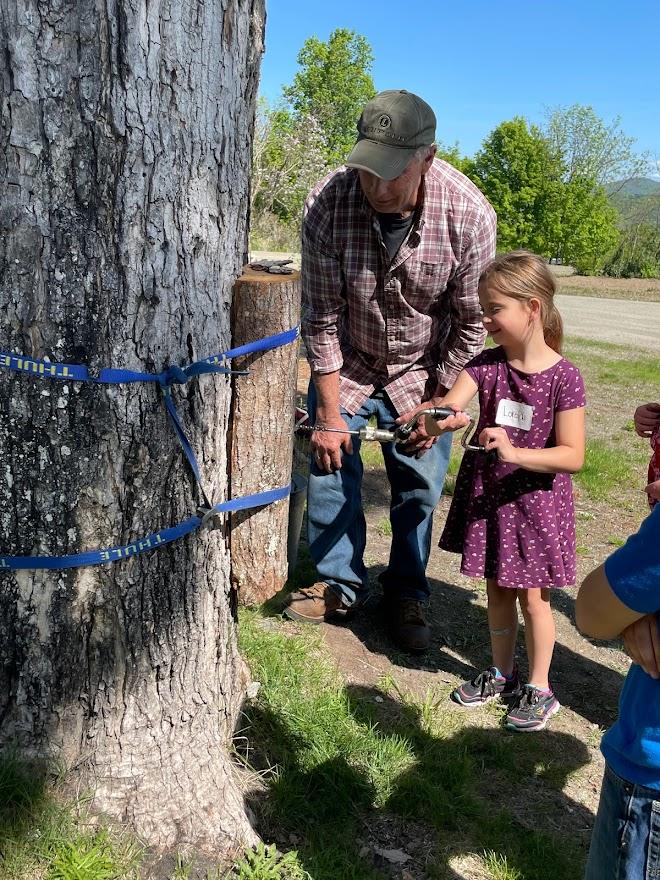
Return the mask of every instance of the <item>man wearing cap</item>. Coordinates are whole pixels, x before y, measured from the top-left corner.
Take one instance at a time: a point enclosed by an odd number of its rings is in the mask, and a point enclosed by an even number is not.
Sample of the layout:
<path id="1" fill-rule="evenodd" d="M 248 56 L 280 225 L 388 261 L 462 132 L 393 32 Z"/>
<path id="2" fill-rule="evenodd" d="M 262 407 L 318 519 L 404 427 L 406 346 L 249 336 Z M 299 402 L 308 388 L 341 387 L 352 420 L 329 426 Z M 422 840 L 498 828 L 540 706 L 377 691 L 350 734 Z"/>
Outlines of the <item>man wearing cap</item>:
<path id="1" fill-rule="evenodd" d="M 363 558 L 367 533 L 361 499 L 362 466 L 358 439 L 340 431 L 364 427 L 373 416 L 381 428 L 393 428 L 426 406 L 439 404 L 466 362 L 482 349 L 484 336 L 477 290 L 480 272 L 495 254 L 496 217 L 485 197 L 468 178 L 445 162 L 435 161 L 435 114 L 420 97 L 402 90 L 383 91 L 366 104 L 358 124 L 359 137 L 345 164 L 317 184 L 306 201 L 302 235 L 303 335 L 312 372 L 308 404 L 312 422 L 340 432 L 316 431 L 311 438 L 312 459 L 308 493 L 308 541 L 321 581 L 290 596 L 284 613 L 290 618 L 312 623 L 340 617 L 358 608 L 367 594 L 368 578 Z M 405 446 L 389 443 L 382 446 L 391 495 L 392 542 L 388 567 L 380 577 L 393 638 L 404 650 L 424 651 L 430 643 L 430 630 L 423 611 L 430 593 L 425 571 L 430 549 L 432 516 L 442 490 L 451 447 L 450 432 L 435 442 L 420 426 Z"/>

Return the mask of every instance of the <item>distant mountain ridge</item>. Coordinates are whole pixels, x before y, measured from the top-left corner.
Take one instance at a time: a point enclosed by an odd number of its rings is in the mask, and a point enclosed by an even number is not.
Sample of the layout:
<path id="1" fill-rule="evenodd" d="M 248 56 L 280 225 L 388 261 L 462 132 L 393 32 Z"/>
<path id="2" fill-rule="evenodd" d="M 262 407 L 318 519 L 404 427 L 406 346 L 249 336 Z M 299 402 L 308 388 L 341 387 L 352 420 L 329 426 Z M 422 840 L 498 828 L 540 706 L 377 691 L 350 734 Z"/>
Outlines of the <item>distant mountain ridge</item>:
<path id="1" fill-rule="evenodd" d="M 646 177 L 635 177 L 625 181 L 617 181 L 606 184 L 605 188 L 609 195 L 622 196 L 633 198 L 644 197 L 652 195 L 660 194 L 660 180 Z"/>

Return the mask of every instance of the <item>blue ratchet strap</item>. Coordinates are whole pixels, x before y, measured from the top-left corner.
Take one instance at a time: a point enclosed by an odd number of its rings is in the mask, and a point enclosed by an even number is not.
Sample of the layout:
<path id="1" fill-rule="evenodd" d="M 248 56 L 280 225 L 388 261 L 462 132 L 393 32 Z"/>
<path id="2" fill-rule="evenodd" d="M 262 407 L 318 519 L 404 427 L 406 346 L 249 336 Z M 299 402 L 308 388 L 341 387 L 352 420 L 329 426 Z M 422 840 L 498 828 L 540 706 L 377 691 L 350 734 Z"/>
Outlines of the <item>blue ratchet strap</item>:
<path id="1" fill-rule="evenodd" d="M 102 369 L 97 376 L 90 373 L 89 368 L 83 365 L 50 362 L 45 360 L 37 360 L 0 351 L 0 367 L 42 378 L 87 382 L 95 384 L 124 384 L 140 382 L 157 382 L 161 384 L 170 384 L 174 382 L 187 382 L 189 377 L 188 372 L 198 365 L 194 364 L 186 368 L 171 367 L 159 374 L 112 368 Z M 220 373 L 232 372 L 228 367 L 209 364 L 204 369 L 194 371 L 192 375 L 215 372 Z"/>
<path id="2" fill-rule="evenodd" d="M 234 371 L 226 365 L 226 360 L 243 355 L 271 350 L 295 340 L 299 335 L 299 328 L 291 329 L 206 358 L 184 367 L 172 365 L 159 374 L 112 368 L 102 369 L 97 376 L 91 375 L 88 368 L 83 365 L 56 363 L 0 352 L 0 367 L 44 378 L 89 382 L 96 384 L 122 384 L 138 382 L 158 382 L 162 389 L 166 408 L 180 444 L 198 483 L 207 509 L 212 507 L 203 488 L 200 471 L 196 458 L 179 419 L 171 394 L 171 384 L 185 384 L 191 378 L 206 374 L 219 374 L 236 373 L 247 376 L 248 370 Z"/>
<path id="3" fill-rule="evenodd" d="M 33 569 L 43 569 L 56 570 L 109 563 L 132 557 L 172 542 L 194 531 L 201 526 L 210 515 L 265 506 L 285 498 L 291 493 L 291 485 L 230 500 L 215 505 L 201 516 L 196 515 L 183 522 L 137 540 L 128 545 L 65 556 L 0 556 L 0 570 Z"/>
<path id="4" fill-rule="evenodd" d="M 138 382 L 157 382 L 163 385 L 178 383 L 183 384 L 193 377 L 209 373 L 229 373 L 234 372 L 224 363 L 227 359 L 253 353 L 271 350 L 294 341 L 299 337 L 299 327 L 295 328 L 213 355 L 182 368 L 173 366 L 159 374 L 112 368 L 101 369 L 98 376 L 93 376 L 85 365 L 58 363 L 30 358 L 0 351 L 0 367 L 38 377 L 106 384 L 118 384 Z M 237 371 L 243 375 L 248 371 Z"/>
<path id="5" fill-rule="evenodd" d="M 59 569 L 107 563 L 130 557 L 178 539 L 193 531 L 215 514 L 267 505 L 288 496 L 291 490 L 289 486 L 212 505 L 203 488 L 200 470 L 193 450 L 180 422 L 171 394 L 172 384 L 185 384 L 190 378 L 209 373 L 248 375 L 248 370 L 234 371 L 225 364 L 227 359 L 253 353 L 271 350 L 296 340 L 300 329 L 296 327 L 196 362 L 185 367 L 171 366 L 159 374 L 111 368 L 102 369 L 97 376 L 92 376 L 86 366 L 38 360 L 0 351 L 0 367 L 42 378 L 88 382 L 96 384 L 121 384 L 137 382 L 158 382 L 161 387 L 166 408 L 179 442 L 199 485 L 204 504 L 198 511 L 201 516 L 195 516 L 177 526 L 166 529 L 123 547 L 94 551 L 63 557 L 16 557 L 0 556 L 0 569 Z"/>
<path id="6" fill-rule="evenodd" d="M 231 349 L 224 353 L 224 357 L 229 358 L 234 358 L 248 354 L 270 350 L 287 344 L 294 341 L 299 337 L 300 333 L 299 326 L 292 329 Z"/>

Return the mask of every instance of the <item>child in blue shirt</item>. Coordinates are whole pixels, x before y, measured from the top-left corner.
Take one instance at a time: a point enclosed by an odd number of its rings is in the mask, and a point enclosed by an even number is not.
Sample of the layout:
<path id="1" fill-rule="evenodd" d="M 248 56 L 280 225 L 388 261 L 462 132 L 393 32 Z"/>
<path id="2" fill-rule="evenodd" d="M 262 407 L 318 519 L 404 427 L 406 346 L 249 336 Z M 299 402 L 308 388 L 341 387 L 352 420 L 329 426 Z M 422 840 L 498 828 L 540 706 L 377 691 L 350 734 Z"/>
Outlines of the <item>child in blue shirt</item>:
<path id="1" fill-rule="evenodd" d="M 660 605 L 660 503 L 642 524 L 638 532 L 584 580 L 576 601 L 576 619 L 579 629 L 588 636 L 600 639 L 614 638 L 628 631 L 627 646 L 634 660 L 623 685 L 617 721 L 604 736 L 601 745 L 606 765 L 599 807 L 593 832 L 585 880 L 639 880 L 660 876 L 660 636 L 658 632 Z"/>

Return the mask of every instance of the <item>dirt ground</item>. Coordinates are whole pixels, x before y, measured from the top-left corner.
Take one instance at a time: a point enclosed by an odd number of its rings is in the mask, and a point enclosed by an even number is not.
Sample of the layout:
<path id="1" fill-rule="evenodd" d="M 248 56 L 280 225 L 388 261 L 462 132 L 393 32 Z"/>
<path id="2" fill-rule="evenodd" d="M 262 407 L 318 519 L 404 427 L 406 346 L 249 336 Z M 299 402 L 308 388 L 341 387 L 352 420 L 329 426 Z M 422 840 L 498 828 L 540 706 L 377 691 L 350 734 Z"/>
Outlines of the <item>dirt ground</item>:
<path id="1" fill-rule="evenodd" d="M 363 497 L 368 532 L 366 560 L 376 600 L 347 625 L 322 625 L 324 641 L 349 687 L 377 689 L 385 679 L 394 679 L 399 689 L 423 699 L 429 692 L 440 695 L 440 704 L 447 713 L 459 711 L 448 699 L 450 689 L 490 664 L 484 582 L 465 577 L 459 572 L 460 556 L 440 551 L 434 539 L 427 573 L 433 589 L 430 607 L 432 646 L 422 658 L 402 654 L 391 644 L 379 615 L 377 577 L 387 564 L 389 549 L 387 523 L 389 499 L 387 482 L 380 466 L 366 467 Z M 566 771 L 561 793 L 546 790 L 538 780 L 529 780 L 518 799 L 508 797 L 507 806 L 524 826 L 532 827 L 539 817 L 558 833 L 571 835 L 586 850 L 600 790 L 603 762 L 599 749 L 601 733 L 615 720 L 619 691 L 630 661 L 617 646 L 593 643 L 580 636 L 573 623 L 575 589 L 556 591 L 553 603 L 558 630 L 551 680 L 563 709 L 552 721 L 551 756 Z M 635 530 L 647 511 L 641 487 L 630 487 L 630 495 L 615 511 L 605 503 L 593 503 L 576 494 L 579 580 L 613 551 L 612 535 L 624 536 Z M 365 846 L 409 851 L 425 837 L 421 830 L 381 818 L 365 831 Z M 452 863 L 453 877 L 469 880 L 482 880 L 487 877 L 480 859 L 465 856 Z M 497 727 L 501 720 L 485 709 L 470 713 L 470 723 L 485 728 Z M 621 418 L 615 401 L 594 400 L 599 419 Z M 435 538 L 440 534 L 451 499 L 444 495 L 433 519 Z M 309 375 L 306 362 L 300 361 L 299 394 L 304 396 Z M 428 876 L 408 863 L 407 873 L 390 875 L 417 880 Z M 523 642 L 519 635 L 519 653 L 523 677 L 526 673 Z M 549 803 L 560 796 L 562 803 Z"/>
<path id="2" fill-rule="evenodd" d="M 597 297 L 625 299 L 660 302 L 660 279 L 643 279 L 639 278 L 621 279 L 607 277 L 570 275 L 554 271 L 558 278 L 558 289 L 560 293 L 593 296 Z M 555 270 L 562 267 L 551 267 Z"/>

